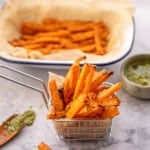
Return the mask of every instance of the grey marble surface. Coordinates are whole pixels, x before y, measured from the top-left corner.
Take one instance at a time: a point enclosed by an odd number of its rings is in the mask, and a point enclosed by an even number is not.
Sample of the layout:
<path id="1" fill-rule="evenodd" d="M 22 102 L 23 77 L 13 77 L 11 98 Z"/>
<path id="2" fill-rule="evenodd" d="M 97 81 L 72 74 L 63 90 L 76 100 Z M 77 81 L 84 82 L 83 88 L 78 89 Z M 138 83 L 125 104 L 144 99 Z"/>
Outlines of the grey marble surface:
<path id="1" fill-rule="evenodd" d="M 45 118 L 47 111 L 41 96 L 40 94 L 24 87 L 17 85 L 0 78 L 0 123 L 11 114 L 14 113 L 19 113 L 31 107 L 36 111 L 37 115 L 36 121 L 33 126 L 24 128 L 24 130 L 14 139 L 0 149 L 1 150 L 36 150 L 38 144 L 42 141 L 50 145 L 53 150 L 128 150 L 126 149 L 135 150 L 150 150 L 150 101 L 148 100 L 146 101 L 134 98 L 129 95 L 123 90 L 118 93 L 118 95 L 122 102 L 120 109 L 121 114 L 113 120 L 112 130 L 111 137 L 107 141 L 101 142 L 94 141 L 82 142 L 64 142 L 57 139 L 56 135 L 50 121 L 47 121 Z M 134 0 L 136 7 L 135 19 L 136 25 L 136 33 L 134 46 L 132 51 L 127 57 L 135 54 L 144 53 L 150 53 L 150 41 L 149 43 L 150 35 L 150 1 L 148 0 L 138 1 L 140 0 Z M 65 70 L 45 69 L 25 67 L 17 65 L 4 62 L 0 60 L 0 64 L 4 64 L 33 75 L 37 77 L 41 78 L 47 82 L 48 75 L 47 72 L 52 71 L 63 75 L 67 72 Z M 106 68 L 114 70 L 115 75 L 109 80 L 114 83 L 120 80 L 120 66 L 124 59 L 118 63 L 105 67 Z M 21 79 L 26 82 L 28 81 L 18 76 L 17 75 L 17 80 Z M 12 76 L 9 72 L 6 74 Z M 1 70 L 2 74 L 5 71 Z M 37 83 L 32 83 L 37 86 Z M 28 82 L 31 83 L 30 79 Z M 14 73 L 13 76 L 16 76 Z"/>

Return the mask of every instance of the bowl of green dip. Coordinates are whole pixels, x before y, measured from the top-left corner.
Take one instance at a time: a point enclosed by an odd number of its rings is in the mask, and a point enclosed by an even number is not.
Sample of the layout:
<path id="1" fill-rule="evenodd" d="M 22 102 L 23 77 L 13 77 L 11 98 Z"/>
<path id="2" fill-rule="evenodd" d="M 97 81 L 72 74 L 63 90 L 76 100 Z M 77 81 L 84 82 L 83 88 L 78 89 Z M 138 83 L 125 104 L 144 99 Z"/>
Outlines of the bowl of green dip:
<path id="1" fill-rule="evenodd" d="M 124 61 L 121 67 L 121 78 L 123 85 L 123 87 L 129 94 L 138 98 L 145 99 L 150 99 L 150 54 L 139 54 L 130 57 Z"/>

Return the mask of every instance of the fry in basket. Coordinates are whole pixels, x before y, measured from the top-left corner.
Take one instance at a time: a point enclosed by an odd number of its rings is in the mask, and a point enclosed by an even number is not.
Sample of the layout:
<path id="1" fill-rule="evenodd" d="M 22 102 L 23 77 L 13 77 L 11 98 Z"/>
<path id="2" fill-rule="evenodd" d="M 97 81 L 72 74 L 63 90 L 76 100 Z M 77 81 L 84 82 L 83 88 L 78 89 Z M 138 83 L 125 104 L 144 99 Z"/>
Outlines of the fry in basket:
<path id="1" fill-rule="evenodd" d="M 57 113 L 51 112 L 47 115 L 47 119 L 58 119 L 66 117 L 65 116 L 65 112 L 63 111 L 59 112 L 55 112 Z"/>
<path id="2" fill-rule="evenodd" d="M 101 114 L 103 110 L 104 109 L 100 106 L 99 105 L 96 101 L 90 101 L 89 107 L 88 110 L 88 118 L 99 118 L 99 117 Z"/>
<path id="3" fill-rule="evenodd" d="M 49 85 L 49 88 L 51 96 L 53 106 L 54 110 L 54 113 L 61 112 L 63 109 L 64 111 L 64 105 L 62 99 L 60 97 L 58 89 L 56 83 L 56 82 L 54 79 L 50 81 L 48 87 Z"/>
<path id="4" fill-rule="evenodd" d="M 100 106 L 106 107 L 107 106 L 119 106 L 120 105 L 120 101 L 116 96 L 112 96 L 112 97 L 105 98 L 97 99 L 96 100 Z"/>
<path id="5" fill-rule="evenodd" d="M 89 108 L 88 112 L 88 116 L 86 117 L 90 118 L 94 118 L 99 119 L 101 118 L 101 115 L 103 111 L 103 107 L 99 107 L 101 106 L 97 107 L 93 107 Z"/>
<path id="6" fill-rule="evenodd" d="M 80 67 L 77 65 L 73 65 L 71 68 L 71 69 L 68 73 L 64 82 L 64 99 L 66 104 L 70 102 L 75 89 L 75 88 L 77 81 L 80 71 Z"/>
<path id="7" fill-rule="evenodd" d="M 102 91 L 107 89 L 110 88 L 110 85 L 105 85 L 103 84 L 99 86 L 95 91 L 97 93 L 103 92 Z"/>
<path id="8" fill-rule="evenodd" d="M 73 100 L 75 100 L 81 93 L 82 92 L 85 85 L 86 76 L 88 75 L 90 69 L 90 65 L 86 63 L 86 65 L 85 63 L 82 69 L 78 80 L 77 83 L 73 97 Z"/>
<path id="9" fill-rule="evenodd" d="M 107 79 L 114 73 L 112 71 L 108 73 L 106 70 L 101 70 L 98 75 L 94 80 L 92 83 L 91 87 L 91 91 L 95 91 L 105 80 L 106 82 L 106 78 Z"/>
<path id="10" fill-rule="evenodd" d="M 88 105 L 84 105 L 86 106 L 82 106 L 84 107 L 82 108 L 75 114 L 74 118 L 87 118 L 88 114 Z"/>
<path id="11" fill-rule="evenodd" d="M 73 118 L 78 111 L 85 105 L 87 99 L 87 95 L 83 93 L 84 94 L 80 94 L 77 98 L 73 100 L 70 106 L 70 108 L 66 113 L 66 117 L 69 118 Z"/>
<path id="12" fill-rule="evenodd" d="M 112 95 L 114 95 L 114 93 L 121 89 L 122 85 L 123 84 L 119 82 L 119 83 L 114 84 L 113 86 L 104 91 L 98 95 L 98 98 L 106 98 Z"/>
<path id="13" fill-rule="evenodd" d="M 79 58 L 75 61 L 75 62 L 70 68 L 65 78 L 63 87 L 64 87 L 63 91 L 64 95 L 64 99 L 66 104 L 68 104 L 71 100 L 74 93 L 77 82 L 79 77 L 80 71 L 80 62 L 86 59 L 86 57 L 84 56 Z"/>
<path id="14" fill-rule="evenodd" d="M 91 84 L 93 79 L 94 73 L 96 69 L 96 66 L 92 66 L 91 64 L 90 69 L 85 81 L 85 84 L 83 92 L 86 93 L 90 92 Z"/>
<path id="15" fill-rule="evenodd" d="M 110 107 L 105 107 L 105 109 L 102 113 L 101 118 L 103 119 L 112 118 L 118 115 L 119 115 L 119 111 L 117 107 L 115 106 L 108 106 Z"/>

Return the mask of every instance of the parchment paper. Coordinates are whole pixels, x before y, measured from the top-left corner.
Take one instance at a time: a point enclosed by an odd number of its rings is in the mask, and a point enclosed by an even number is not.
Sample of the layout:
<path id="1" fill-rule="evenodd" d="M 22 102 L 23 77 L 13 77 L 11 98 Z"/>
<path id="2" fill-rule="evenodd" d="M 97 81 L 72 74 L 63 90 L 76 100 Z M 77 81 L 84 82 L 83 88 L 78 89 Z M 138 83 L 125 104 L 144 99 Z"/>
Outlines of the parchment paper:
<path id="1" fill-rule="evenodd" d="M 51 54 L 44 56 L 39 52 L 35 52 L 27 53 L 25 49 L 18 47 L 16 48 L 10 45 L 8 42 L 9 41 L 20 36 L 20 25 L 22 21 L 41 22 L 45 18 L 54 18 L 64 20 L 73 20 L 90 21 L 94 21 L 103 20 L 108 27 L 110 31 L 110 38 L 109 43 L 107 49 L 108 53 L 106 55 L 110 54 L 113 56 L 114 53 L 118 53 L 122 48 L 124 40 L 124 34 L 127 28 L 131 22 L 131 19 L 134 13 L 135 8 L 131 2 L 127 0 L 93 0 L 92 2 L 88 2 L 84 0 L 9 0 L 4 8 L 0 12 L 0 19 L 1 17 L 0 26 L 0 53 L 6 53 L 11 56 L 20 58 L 35 59 L 58 60 L 74 60 L 80 56 L 86 55 L 88 60 L 94 60 L 105 59 L 105 57 L 92 54 L 85 54 L 77 50 L 61 51 L 57 53 Z"/>

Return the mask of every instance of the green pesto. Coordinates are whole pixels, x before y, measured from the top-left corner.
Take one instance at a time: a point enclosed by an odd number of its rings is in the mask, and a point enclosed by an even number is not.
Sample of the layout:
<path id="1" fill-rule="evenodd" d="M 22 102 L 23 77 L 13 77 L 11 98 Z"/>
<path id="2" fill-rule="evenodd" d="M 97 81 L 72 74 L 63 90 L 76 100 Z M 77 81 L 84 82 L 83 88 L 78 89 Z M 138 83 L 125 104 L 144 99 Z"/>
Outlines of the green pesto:
<path id="1" fill-rule="evenodd" d="M 129 80 L 133 81 L 133 82 L 141 85 L 144 86 L 150 85 L 150 60 L 146 60 L 141 62 L 136 62 L 136 61 L 129 64 L 127 66 L 125 69 L 125 74 Z"/>
<path id="2" fill-rule="evenodd" d="M 29 126 L 32 125 L 35 119 L 36 115 L 34 111 L 30 110 L 26 111 L 23 113 L 24 114 L 19 115 L 12 120 L 8 123 L 8 130 L 9 132 L 13 132 L 17 131 L 23 127 L 25 126 Z"/>

